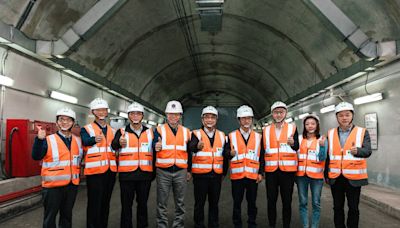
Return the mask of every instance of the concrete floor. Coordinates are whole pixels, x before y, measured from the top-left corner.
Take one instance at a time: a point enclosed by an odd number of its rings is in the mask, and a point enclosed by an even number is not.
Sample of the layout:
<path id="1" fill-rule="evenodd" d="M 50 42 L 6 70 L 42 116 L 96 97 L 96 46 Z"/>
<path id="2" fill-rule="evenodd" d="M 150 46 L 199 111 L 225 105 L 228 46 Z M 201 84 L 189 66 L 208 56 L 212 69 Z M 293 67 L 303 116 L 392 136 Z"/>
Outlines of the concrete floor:
<path id="1" fill-rule="evenodd" d="M 359 227 L 366 228 L 374 227 L 385 228 L 395 228 L 400 227 L 400 220 L 394 218 L 381 212 L 375 208 L 371 207 L 364 203 L 360 203 L 361 214 Z M 19 216 L 6 221 L 0 225 L 0 227 L 10 227 L 15 228 L 30 227 L 41 227 L 43 212 L 43 208 L 41 207 L 27 212 Z M 231 217 L 233 205 L 231 195 L 230 181 L 226 179 L 223 183 L 223 188 L 220 201 L 220 221 L 221 227 L 233 227 Z M 334 227 L 333 222 L 332 200 L 331 196 L 330 189 L 325 187 L 322 193 L 322 210 L 320 226 L 326 228 Z M 79 192 L 74 209 L 73 227 L 85 227 L 86 216 L 86 190 L 83 185 Z M 265 187 L 265 182 L 259 185 L 258 194 L 258 202 L 257 200 L 258 211 L 257 222 L 260 227 L 267 227 L 267 207 Z M 109 227 L 119 227 L 120 204 L 119 199 L 119 184 L 117 181 L 113 195 L 109 219 Z M 186 207 L 187 211 L 185 227 L 193 227 L 193 209 L 194 205 L 193 188 L 193 183 L 189 182 L 186 197 Z M 152 187 L 148 205 L 149 205 L 149 219 L 150 227 L 155 227 L 156 211 L 156 190 L 154 181 Z M 298 207 L 298 200 L 296 188 L 293 196 L 292 213 L 292 227 L 301 227 L 299 218 Z M 172 221 L 173 215 L 173 203 L 171 195 L 170 198 L 170 221 Z M 246 205 L 244 200 L 243 207 L 242 221 L 246 221 Z M 279 203 L 278 208 L 278 225 L 281 226 L 281 207 Z"/>

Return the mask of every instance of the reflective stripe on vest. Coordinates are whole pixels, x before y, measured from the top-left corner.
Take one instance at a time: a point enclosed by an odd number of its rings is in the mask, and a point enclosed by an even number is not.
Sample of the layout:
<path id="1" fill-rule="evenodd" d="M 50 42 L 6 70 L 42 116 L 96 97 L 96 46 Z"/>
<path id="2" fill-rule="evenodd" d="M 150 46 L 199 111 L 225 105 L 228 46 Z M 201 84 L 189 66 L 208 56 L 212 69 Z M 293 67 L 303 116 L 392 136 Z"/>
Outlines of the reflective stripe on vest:
<path id="1" fill-rule="evenodd" d="M 197 130 L 193 131 L 200 142 L 200 141 L 204 141 L 204 146 L 202 150 L 197 152 L 198 153 L 193 153 L 192 162 L 192 173 L 201 174 L 208 173 L 212 171 L 218 174 L 222 174 L 223 170 L 223 148 L 225 144 L 225 134 L 219 130 L 215 130 L 213 148 L 207 135 L 202 128 Z"/>
<path id="2" fill-rule="evenodd" d="M 48 188 L 58 187 L 67 185 L 71 182 L 75 185 L 79 185 L 80 164 L 83 154 L 80 138 L 72 136 L 71 143 L 71 149 L 69 150 L 62 139 L 57 134 L 53 134 L 46 137 L 48 148 L 45 156 L 42 161 L 42 167 L 41 171 L 42 181 L 42 186 Z"/>
<path id="3" fill-rule="evenodd" d="M 112 126 L 107 125 L 107 133 L 105 137 L 101 142 L 97 143 L 92 146 L 88 146 L 84 147 L 85 153 L 85 165 L 84 174 L 87 175 L 98 174 L 105 173 L 109 169 L 114 172 L 117 172 L 116 156 L 111 147 L 111 143 L 114 137 L 115 130 L 110 127 Z M 93 137 L 102 133 L 102 129 L 95 123 L 91 123 L 84 127 L 90 136 Z"/>
<path id="4" fill-rule="evenodd" d="M 156 166 L 162 168 L 167 168 L 175 165 L 181 168 L 187 168 L 187 158 L 188 160 L 187 145 L 188 141 L 190 138 L 190 131 L 186 128 L 180 125 L 179 125 L 175 136 L 168 125 L 169 124 L 164 124 L 157 128 L 157 130 L 161 136 L 162 147 L 161 151 L 156 153 Z"/>
<path id="5" fill-rule="evenodd" d="M 138 139 L 136 135 L 137 134 L 125 132 L 125 130 L 121 128 L 121 132 L 124 132 L 124 136 L 127 142 L 127 147 L 121 148 L 119 157 L 119 161 L 118 172 L 128 172 L 135 171 L 139 166 L 142 171 L 151 172 L 153 171 L 153 166 L 152 168 L 153 163 L 152 142 L 153 138 L 152 129 L 146 129 L 145 134 L 141 134 Z"/>
<path id="6" fill-rule="evenodd" d="M 275 125 L 271 125 L 264 128 L 263 132 L 264 136 L 265 158 L 265 172 L 273 172 L 279 168 L 283 171 L 292 172 L 297 171 L 298 159 L 297 153 L 287 144 L 287 140 L 289 136 L 293 136 L 296 129 L 294 124 L 283 123 L 281 133 L 278 141 L 275 132 Z"/>
<path id="7" fill-rule="evenodd" d="M 246 178 L 253 179 L 257 179 L 259 167 L 259 160 L 261 144 L 261 135 L 253 131 L 250 134 L 247 145 L 246 144 L 239 130 L 230 133 L 229 137 L 231 145 L 231 150 L 235 150 L 237 152 L 235 156 L 231 159 L 230 163 L 231 169 L 231 174 L 230 176 L 232 180 Z"/>
<path id="8" fill-rule="evenodd" d="M 363 141 L 365 133 L 365 128 L 355 126 L 351 131 L 342 149 L 339 138 L 337 128 L 330 129 L 328 132 L 329 148 L 329 156 L 330 160 L 329 167 L 329 173 L 328 171 L 329 178 L 337 178 L 341 173 L 345 177 L 351 180 L 368 179 L 367 168 L 367 163 L 365 158 L 361 158 L 353 156 L 350 151 L 353 145 L 358 148 L 361 148 Z"/>
<path id="9" fill-rule="evenodd" d="M 302 176 L 306 175 L 311 178 L 318 179 L 323 179 L 324 175 L 323 173 L 325 165 L 325 161 L 319 161 L 318 156 L 320 152 L 320 147 L 318 139 L 314 138 L 310 146 L 307 145 L 307 139 L 303 139 L 302 135 L 299 135 L 299 139 L 300 147 L 298 153 L 298 170 L 296 174 L 298 176 Z"/>

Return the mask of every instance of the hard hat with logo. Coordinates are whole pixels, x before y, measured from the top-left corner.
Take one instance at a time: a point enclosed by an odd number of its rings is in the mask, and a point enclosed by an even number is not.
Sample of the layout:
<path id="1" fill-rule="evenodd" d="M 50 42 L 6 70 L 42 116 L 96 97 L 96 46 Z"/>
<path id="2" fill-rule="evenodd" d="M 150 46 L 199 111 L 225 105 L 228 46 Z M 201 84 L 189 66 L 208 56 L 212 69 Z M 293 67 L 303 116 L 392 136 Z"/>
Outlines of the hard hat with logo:
<path id="1" fill-rule="evenodd" d="M 352 104 L 347 102 L 340 102 L 340 103 L 336 105 L 335 110 L 335 114 L 339 113 L 337 112 L 346 111 L 350 111 L 354 112 L 354 108 Z"/>
<path id="2" fill-rule="evenodd" d="M 137 111 L 135 112 L 140 112 L 144 113 L 144 107 L 140 104 L 136 102 L 134 102 L 128 106 L 127 111 L 128 115 L 130 112 Z"/>
<path id="3" fill-rule="evenodd" d="M 213 114 L 217 116 L 218 116 L 218 112 L 216 108 L 212 106 L 208 106 L 204 108 L 203 108 L 201 116 L 203 116 L 205 114 Z"/>
<path id="4" fill-rule="evenodd" d="M 303 123 L 304 125 L 305 123 L 305 121 L 310 118 L 313 118 L 318 121 L 319 124 L 320 120 L 320 119 L 317 115 L 313 114 L 311 114 L 307 115 L 305 118 L 304 116 Z"/>
<path id="5" fill-rule="evenodd" d="M 175 100 L 171 100 L 173 101 L 169 101 L 166 106 L 165 113 L 179 113 L 183 114 L 183 111 L 182 106 L 180 102 Z"/>
<path id="6" fill-rule="evenodd" d="M 274 109 L 279 108 L 283 108 L 287 110 L 287 105 L 284 103 L 280 101 L 276 101 L 276 103 L 275 101 L 271 107 L 271 113 Z"/>
<path id="7" fill-rule="evenodd" d="M 105 99 L 99 98 L 95 98 L 90 104 L 90 109 L 93 110 L 100 109 L 104 108 L 109 109 L 109 105 L 108 105 L 107 101 L 103 100 Z"/>
<path id="8" fill-rule="evenodd" d="M 56 117 L 61 116 L 66 116 L 70 117 L 74 120 L 76 119 L 76 115 L 74 111 L 72 109 L 68 108 L 63 108 L 59 109 L 56 113 Z"/>
<path id="9" fill-rule="evenodd" d="M 254 117 L 253 111 L 252 108 L 246 105 L 244 105 L 240 106 L 237 110 L 237 118 L 242 117 Z"/>

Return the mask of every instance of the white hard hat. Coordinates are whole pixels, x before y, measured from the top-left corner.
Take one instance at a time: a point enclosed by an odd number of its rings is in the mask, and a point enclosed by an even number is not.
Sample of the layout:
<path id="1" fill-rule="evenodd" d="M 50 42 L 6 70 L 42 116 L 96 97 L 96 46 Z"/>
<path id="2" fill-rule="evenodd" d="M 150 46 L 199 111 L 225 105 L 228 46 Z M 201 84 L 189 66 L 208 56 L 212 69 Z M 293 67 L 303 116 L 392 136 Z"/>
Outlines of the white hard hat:
<path id="1" fill-rule="evenodd" d="M 127 113 L 129 113 L 135 111 L 144 113 L 144 107 L 140 104 L 136 102 L 133 102 L 133 103 L 129 105 L 127 109 Z"/>
<path id="2" fill-rule="evenodd" d="M 109 109 L 109 105 L 108 105 L 107 101 L 103 100 L 105 99 L 99 98 L 95 98 L 90 104 L 90 109 L 92 110 L 104 108 Z"/>
<path id="3" fill-rule="evenodd" d="M 218 112 L 216 108 L 212 106 L 208 106 L 204 108 L 203 108 L 201 116 L 203 116 L 205 114 L 213 114 L 217 116 L 218 116 Z"/>
<path id="4" fill-rule="evenodd" d="M 340 102 L 340 103 L 336 105 L 335 110 L 335 114 L 342 111 L 346 111 L 346 110 L 354 112 L 354 108 L 353 105 L 347 102 Z"/>
<path id="5" fill-rule="evenodd" d="M 63 108 L 59 109 L 56 113 L 56 115 L 57 117 L 63 115 L 61 116 L 66 116 L 70 117 L 74 120 L 76 119 L 76 115 L 74 111 L 72 109 L 68 108 Z"/>
<path id="6" fill-rule="evenodd" d="M 318 116 L 314 114 L 311 114 L 307 115 L 307 116 L 303 118 L 303 125 L 308 118 L 313 118 L 317 120 L 319 122 L 320 122 L 320 118 Z"/>
<path id="7" fill-rule="evenodd" d="M 252 108 L 246 105 L 244 105 L 240 106 L 237 110 L 237 115 L 238 119 L 240 117 L 254 117 L 253 111 Z"/>
<path id="8" fill-rule="evenodd" d="M 284 103 L 280 101 L 276 101 L 276 103 L 275 101 L 271 107 L 271 113 L 274 109 L 279 108 L 283 108 L 287 110 L 287 105 Z"/>
<path id="9" fill-rule="evenodd" d="M 181 113 L 182 115 L 183 111 L 182 106 L 180 102 L 175 100 L 173 100 L 168 102 L 165 110 L 165 113 Z"/>

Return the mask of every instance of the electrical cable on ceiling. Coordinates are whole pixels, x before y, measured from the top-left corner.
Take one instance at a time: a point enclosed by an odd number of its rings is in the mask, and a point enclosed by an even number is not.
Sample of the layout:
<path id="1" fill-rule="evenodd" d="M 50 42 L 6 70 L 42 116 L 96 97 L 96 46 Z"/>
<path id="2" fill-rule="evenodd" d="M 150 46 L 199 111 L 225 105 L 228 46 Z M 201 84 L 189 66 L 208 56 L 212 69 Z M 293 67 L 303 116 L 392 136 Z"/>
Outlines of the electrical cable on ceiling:
<path id="1" fill-rule="evenodd" d="M 369 74 L 369 72 L 367 72 L 365 83 L 364 85 L 364 89 L 367 95 L 371 95 L 370 94 L 367 89 L 368 80 Z"/>

